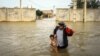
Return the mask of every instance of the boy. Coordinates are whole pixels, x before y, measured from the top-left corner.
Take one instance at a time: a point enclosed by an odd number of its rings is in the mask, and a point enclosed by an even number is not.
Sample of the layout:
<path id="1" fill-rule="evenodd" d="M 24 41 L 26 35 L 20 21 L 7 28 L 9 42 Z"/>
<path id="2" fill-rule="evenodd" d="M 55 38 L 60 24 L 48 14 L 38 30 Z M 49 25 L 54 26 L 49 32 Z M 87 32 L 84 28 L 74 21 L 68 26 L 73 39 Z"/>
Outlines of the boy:
<path id="1" fill-rule="evenodd" d="M 57 47 L 57 42 L 56 37 L 53 36 L 55 35 L 50 35 L 50 39 L 51 43 L 50 44 L 52 49 L 56 52 L 58 52 Z"/>

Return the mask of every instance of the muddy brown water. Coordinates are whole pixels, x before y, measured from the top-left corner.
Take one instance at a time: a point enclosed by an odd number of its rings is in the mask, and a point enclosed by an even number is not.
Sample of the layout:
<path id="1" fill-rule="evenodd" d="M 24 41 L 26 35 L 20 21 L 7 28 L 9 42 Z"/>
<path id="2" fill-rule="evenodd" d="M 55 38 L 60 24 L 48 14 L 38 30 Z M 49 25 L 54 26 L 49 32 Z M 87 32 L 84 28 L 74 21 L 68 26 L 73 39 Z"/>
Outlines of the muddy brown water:
<path id="1" fill-rule="evenodd" d="M 0 22 L 0 56 L 100 56 L 100 22 L 89 22 L 85 23 L 79 22 L 73 23 L 75 22 L 66 22 L 67 26 L 73 29 L 75 33 L 74 34 L 72 37 L 68 37 L 69 41 L 69 47 L 64 50 L 60 50 L 59 53 L 57 53 L 50 51 L 49 39 L 49 35 L 51 34 L 53 30 L 56 25 L 56 24 L 55 20 L 47 19 L 43 19 L 45 20 L 38 20 L 35 22 Z"/>

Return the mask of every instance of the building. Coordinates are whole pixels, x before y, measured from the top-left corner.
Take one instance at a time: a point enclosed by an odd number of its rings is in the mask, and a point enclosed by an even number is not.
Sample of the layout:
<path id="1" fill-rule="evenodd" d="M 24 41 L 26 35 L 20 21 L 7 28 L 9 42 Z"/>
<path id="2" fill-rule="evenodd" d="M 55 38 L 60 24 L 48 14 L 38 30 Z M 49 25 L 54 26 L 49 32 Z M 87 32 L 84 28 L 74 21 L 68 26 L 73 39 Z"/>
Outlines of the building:
<path id="1" fill-rule="evenodd" d="M 41 17 L 46 18 L 52 18 L 54 14 L 53 15 L 53 10 L 42 10 L 43 14 L 43 16 Z"/>

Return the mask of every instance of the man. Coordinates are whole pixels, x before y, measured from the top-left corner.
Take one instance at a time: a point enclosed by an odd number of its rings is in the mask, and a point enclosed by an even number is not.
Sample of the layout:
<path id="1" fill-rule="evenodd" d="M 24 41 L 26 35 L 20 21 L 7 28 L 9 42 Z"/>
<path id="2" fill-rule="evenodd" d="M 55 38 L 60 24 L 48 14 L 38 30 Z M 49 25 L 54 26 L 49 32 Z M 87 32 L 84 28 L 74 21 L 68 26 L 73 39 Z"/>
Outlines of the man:
<path id="1" fill-rule="evenodd" d="M 59 49 L 63 49 L 67 47 L 68 47 L 68 40 L 67 35 L 68 37 L 68 32 L 66 31 L 67 29 L 66 24 L 65 26 L 64 22 L 61 22 L 57 24 L 59 25 L 55 27 L 57 28 L 55 28 L 53 34 L 54 32 L 54 37 L 56 37 L 57 41 L 57 45 L 58 49 L 61 48 Z"/>

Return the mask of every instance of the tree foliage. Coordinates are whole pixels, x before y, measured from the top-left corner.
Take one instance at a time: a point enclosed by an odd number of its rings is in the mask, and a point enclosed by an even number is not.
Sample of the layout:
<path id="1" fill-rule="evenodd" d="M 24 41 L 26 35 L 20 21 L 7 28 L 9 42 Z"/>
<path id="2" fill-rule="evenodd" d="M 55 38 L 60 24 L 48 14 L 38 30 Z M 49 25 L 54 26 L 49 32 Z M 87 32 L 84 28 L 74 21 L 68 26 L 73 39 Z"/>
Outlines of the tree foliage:
<path id="1" fill-rule="evenodd" d="M 95 8 L 93 9 L 98 8 L 100 7 L 100 4 L 99 6 L 100 1 L 98 0 L 89 0 L 91 1 L 87 2 L 87 8 Z"/>
<path id="2" fill-rule="evenodd" d="M 82 0 L 77 0 L 77 8 L 83 8 L 84 6 L 84 2 L 80 1 Z"/>
<path id="3" fill-rule="evenodd" d="M 89 0 L 91 1 L 87 1 L 87 8 L 91 8 L 95 9 L 100 7 L 100 0 Z M 84 2 L 81 0 L 77 0 L 77 8 L 83 8 L 84 6 Z M 71 8 L 73 7 L 72 5 Z"/>
<path id="4" fill-rule="evenodd" d="M 36 15 L 38 16 L 40 16 L 44 13 L 42 11 L 38 10 L 36 10 Z"/>

